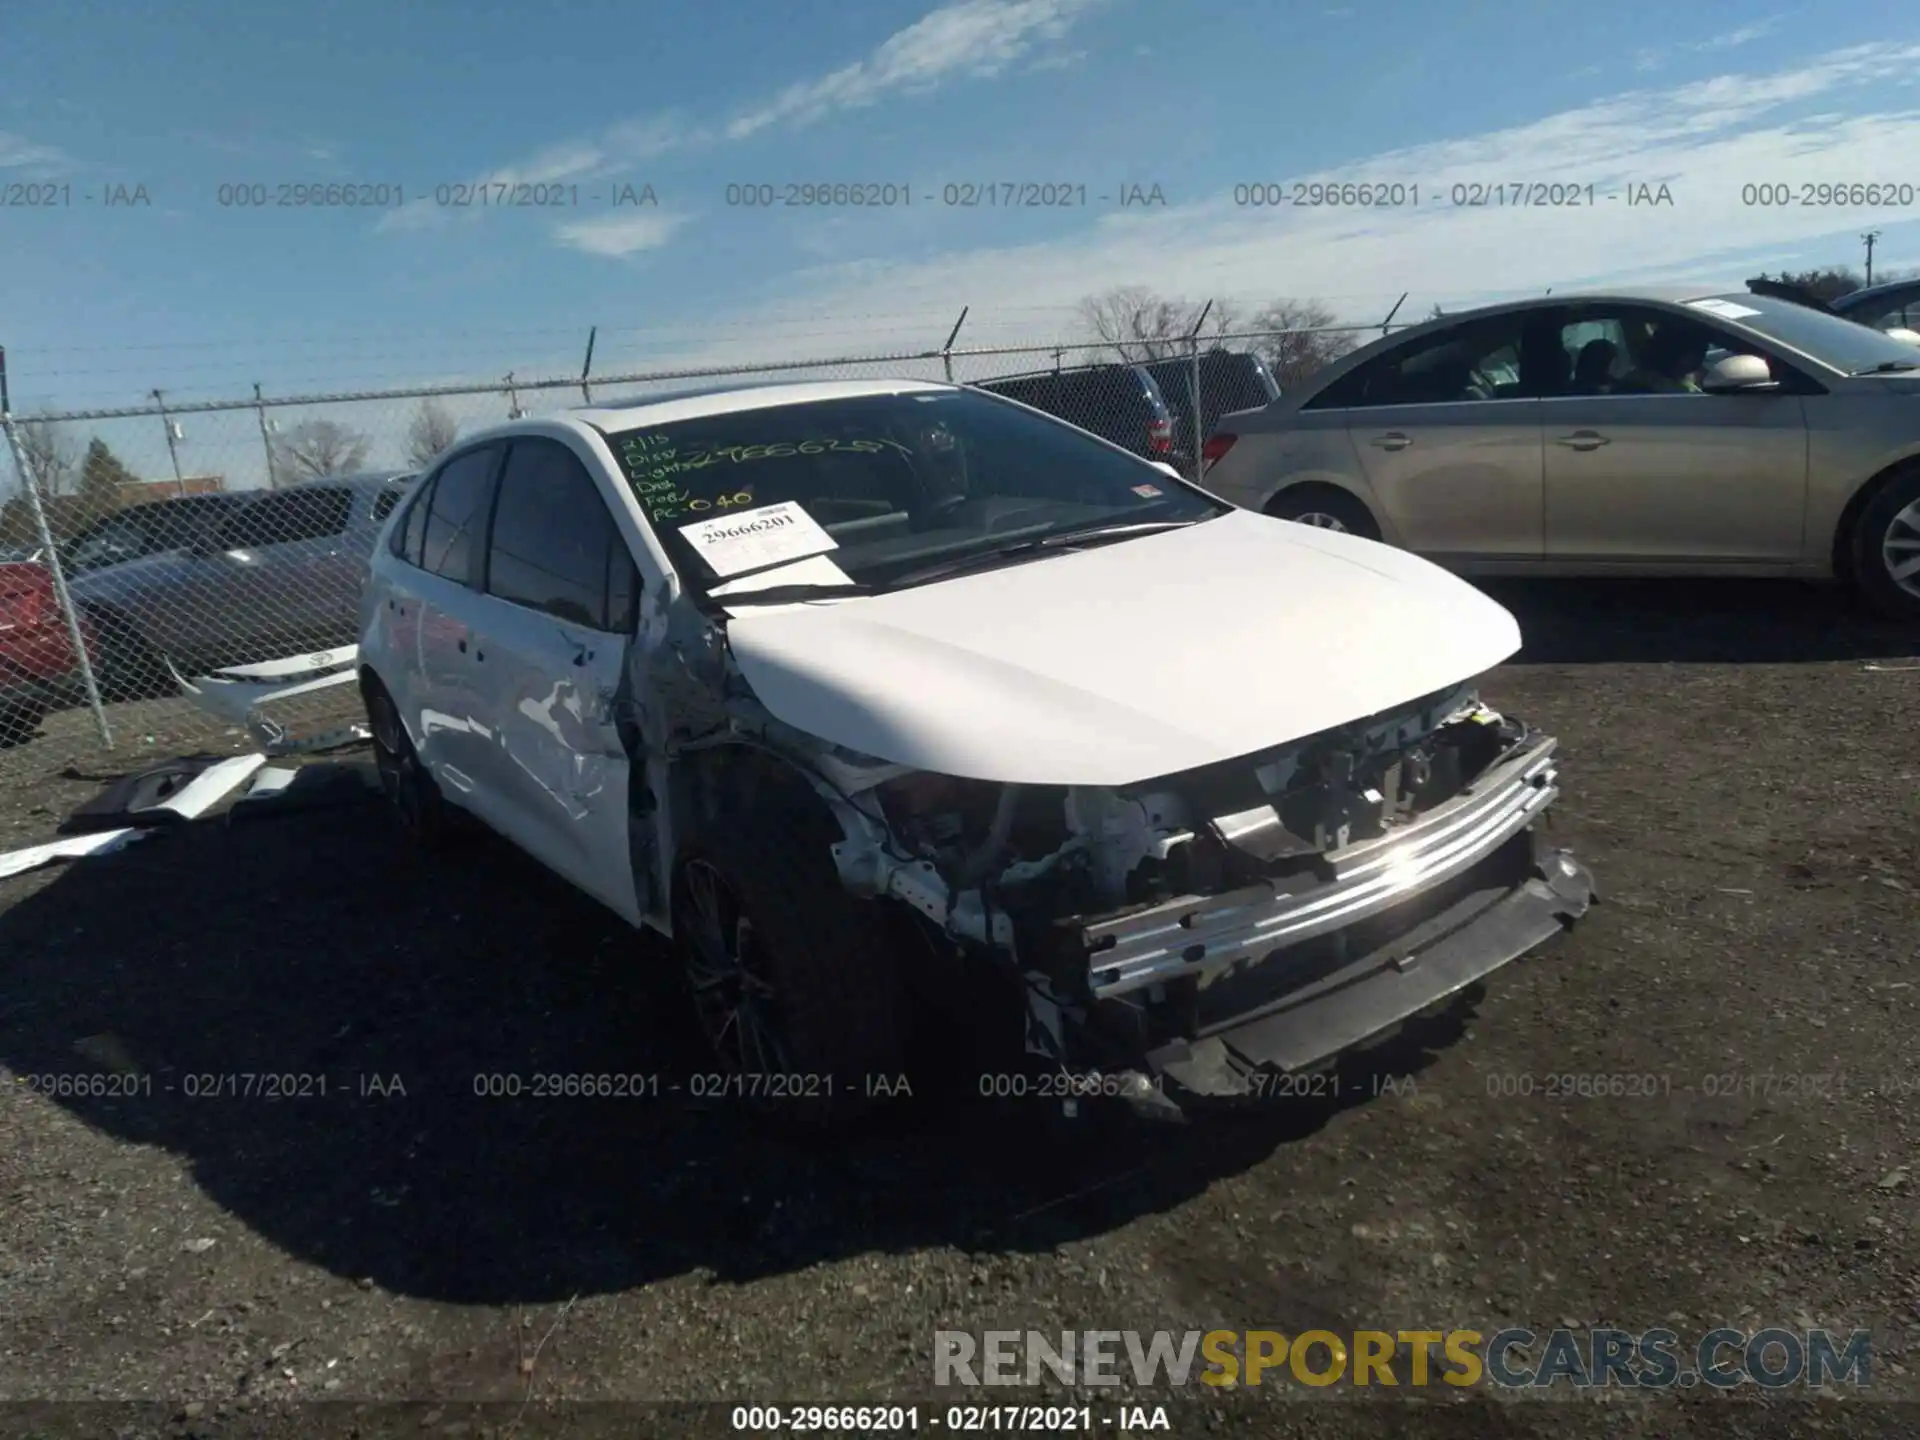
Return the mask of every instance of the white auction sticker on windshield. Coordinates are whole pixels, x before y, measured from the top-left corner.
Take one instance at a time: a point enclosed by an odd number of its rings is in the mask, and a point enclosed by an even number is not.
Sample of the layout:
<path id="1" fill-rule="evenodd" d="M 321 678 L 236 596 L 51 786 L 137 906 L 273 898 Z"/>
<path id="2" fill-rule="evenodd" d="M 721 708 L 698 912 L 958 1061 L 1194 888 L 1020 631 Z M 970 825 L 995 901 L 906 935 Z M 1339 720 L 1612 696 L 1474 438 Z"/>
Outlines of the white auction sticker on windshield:
<path id="1" fill-rule="evenodd" d="M 1735 303 L 1717 299 L 1705 299 L 1688 302 L 1690 306 L 1727 319 L 1741 319 L 1761 315 L 1761 311 Z"/>
<path id="2" fill-rule="evenodd" d="M 796 502 L 789 501 L 742 511 L 680 527 L 679 532 L 714 571 L 722 578 L 813 556 L 838 547 L 838 543 Z"/>

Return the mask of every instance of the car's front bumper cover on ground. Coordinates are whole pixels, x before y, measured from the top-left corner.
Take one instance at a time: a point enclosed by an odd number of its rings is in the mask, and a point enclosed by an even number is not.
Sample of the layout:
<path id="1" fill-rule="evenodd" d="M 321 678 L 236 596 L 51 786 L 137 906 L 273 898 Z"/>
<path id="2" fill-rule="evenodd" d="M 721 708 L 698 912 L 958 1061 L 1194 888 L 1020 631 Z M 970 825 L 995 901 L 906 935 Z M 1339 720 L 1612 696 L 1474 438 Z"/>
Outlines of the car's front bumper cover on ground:
<path id="1" fill-rule="evenodd" d="M 1083 928 L 1095 1000 L 1133 1002 L 1158 987 L 1198 982 L 1200 1022 L 1191 1032 L 1146 1054 L 1146 1069 L 1200 1095 L 1245 1094 L 1255 1070 L 1308 1070 L 1429 1008 L 1556 934 L 1585 912 L 1594 897 L 1592 876 L 1565 851 L 1543 847 L 1531 828 L 1557 795 L 1553 738 L 1535 735 L 1518 745 L 1452 800 L 1389 834 L 1326 856 L 1327 879 L 1299 881 L 1286 892 L 1265 883 L 1210 897 L 1189 896 Z"/>

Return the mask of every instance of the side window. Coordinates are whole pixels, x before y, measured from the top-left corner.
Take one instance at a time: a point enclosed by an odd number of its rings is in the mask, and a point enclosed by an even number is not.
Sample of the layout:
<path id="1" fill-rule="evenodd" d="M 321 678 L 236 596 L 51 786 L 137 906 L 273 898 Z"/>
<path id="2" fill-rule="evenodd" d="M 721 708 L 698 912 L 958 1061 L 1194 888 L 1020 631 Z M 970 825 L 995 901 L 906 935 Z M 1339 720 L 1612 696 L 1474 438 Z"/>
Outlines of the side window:
<path id="1" fill-rule="evenodd" d="M 406 500 L 407 507 L 400 522 L 395 528 L 389 546 L 391 553 L 415 566 L 420 566 L 425 523 L 434 477 L 429 476 L 419 481 L 412 489 Z"/>
<path id="2" fill-rule="evenodd" d="M 441 469 L 431 495 L 426 498 L 420 560 L 422 568 L 460 584 L 474 584 L 479 578 L 476 562 L 483 558 L 477 542 L 484 534 L 492 480 L 499 454 L 498 446 L 485 446 L 455 458 Z"/>
<path id="3" fill-rule="evenodd" d="M 227 519 L 220 532 L 220 547 L 227 550 L 256 549 L 274 545 L 321 539 L 340 534 L 345 528 L 351 509 L 352 492 L 337 486 L 312 485 L 271 492 L 250 503 Z"/>
<path id="4" fill-rule="evenodd" d="M 1384 353 L 1343 377 L 1310 403 L 1307 409 L 1356 408 L 1402 405 L 1475 402 L 1518 397 L 1527 393 L 1521 377 L 1521 351 L 1527 312 L 1512 312 L 1446 329 Z"/>
<path id="5" fill-rule="evenodd" d="M 139 557 L 148 553 L 153 547 L 151 538 L 139 520 L 131 517 L 116 517 L 98 527 L 75 544 L 66 557 L 66 563 L 75 568 L 93 568 Z"/>
<path id="6" fill-rule="evenodd" d="M 1701 393 L 1700 383 L 1707 365 L 1727 352 L 1722 334 L 1698 320 L 1664 311 L 1624 306 L 1580 310 L 1568 315 L 1560 330 L 1561 347 L 1573 357 L 1569 393 L 1584 396 Z"/>
<path id="7" fill-rule="evenodd" d="M 629 552 L 598 489 L 585 467 L 565 445 L 544 438 L 515 440 L 501 478 L 490 543 L 487 589 L 495 597 L 597 630 L 618 631 L 631 626 L 637 585 Z"/>

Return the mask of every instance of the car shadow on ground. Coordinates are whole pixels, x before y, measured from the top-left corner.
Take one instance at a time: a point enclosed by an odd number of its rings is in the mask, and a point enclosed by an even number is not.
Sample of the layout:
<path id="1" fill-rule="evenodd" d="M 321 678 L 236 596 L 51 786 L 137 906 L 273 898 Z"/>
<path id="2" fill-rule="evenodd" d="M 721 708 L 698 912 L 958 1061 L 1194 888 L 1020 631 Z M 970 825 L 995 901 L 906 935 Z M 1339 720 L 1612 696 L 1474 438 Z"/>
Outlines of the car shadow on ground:
<path id="1" fill-rule="evenodd" d="M 735 1282 L 861 1254 L 949 1245 L 976 1252 L 1038 1251 L 1168 1209 L 1382 1092 L 1375 1077 L 1412 1075 L 1460 1033 L 1473 999 L 1346 1066 L 1335 1096 L 1281 1101 L 1187 1127 L 1092 1124 L 1066 1145 L 1038 1105 L 960 1097 L 892 1102 L 873 1133 L 831 1146 L 801 1143 L 752 1119 L 737 1103 L 700 1104 L 669 1088 L 686 1076 L 683 1014 L 660 987 L 649 942 L 499 842 L 476 838 L 448 862 L 411 859 L 378 799 L 233 826 L 207 819 L 69 869 L 0 913 L 0 1059 L 20 1077 L 70 1076 L 99 1091 L 115 1065 L 144 1073 L 131 1095 L 55 1094 L 55 1101 L 109 1136 L 180 1155 L 207 1196 L 292 1256 L 399 1293 L 459 1303 L 535 1303 L 614 1291 L 703 1269 Z M 511 1074 L 528 1090 L 538 1075 L 660 1075 L 644 1098 L 508 1098 L 479 1094 Z M 270 1099 L 250 1076 L 307 1077 L 298 1096 Z"/>
<path id="2" fill-rule="evenodd" d="M 1920 653 L 1920 623 L 1903 623 L 1875 616 L 1839 585 L 1777 580 L 1671 579 L 1499 579 L 1482 579 L 1475 583 L 1519 619 L 1524 643 L 1516 664 L 1640 663 L 1794 663 L 1897 657 Z"/>

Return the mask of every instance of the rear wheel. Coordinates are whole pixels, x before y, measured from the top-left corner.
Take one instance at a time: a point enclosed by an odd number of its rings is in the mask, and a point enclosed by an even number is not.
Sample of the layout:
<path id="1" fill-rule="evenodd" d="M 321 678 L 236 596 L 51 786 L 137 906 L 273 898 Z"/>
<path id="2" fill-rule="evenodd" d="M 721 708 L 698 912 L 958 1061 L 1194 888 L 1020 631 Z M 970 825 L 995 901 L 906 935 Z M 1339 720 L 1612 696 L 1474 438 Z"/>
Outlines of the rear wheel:
<path id="1" fill-rule="evenodd" d="M 1330 485 L 1298 486 L 1282 492 L 1267 504 L 1266 513 L 1278 518 L 1374 540 L 1381 540 L 1381 531 L 1366 505 L 1347 492 Z"/>
<path id="2" fill-rule="evenodd" d="M 1876 608 L 1897 619 L 1920 620 L 1920 465 L 1898 470 L 1863 509 L 1855 525 L 1852 548 L 1853 579 L 1864 598 Z"/>
<path id="3" fill-rule="evenodd" d="M 765 1115 L 819 1129 L 842 1129 L 872 1111 L 874 1094 L 891 1090 L 906 1067 L 906 1009 L 890 927 L 876 903 L 848 896 L 814 827 L 785 824 L 777 817 L 756 816 L 688 841 L 675 865 L 672 921 L 687 997 L 719 1073 L 703 1086 L 720 1098 L 742 1100 Z"/>
<path id="4" fill-rule="evenodd" d="M 449 808 L 415 751 L 390 695 L 376 678 L 362 681 L 379 780 L 409 840 L 425 851 L 443 847 L 452 828 Z"/>

